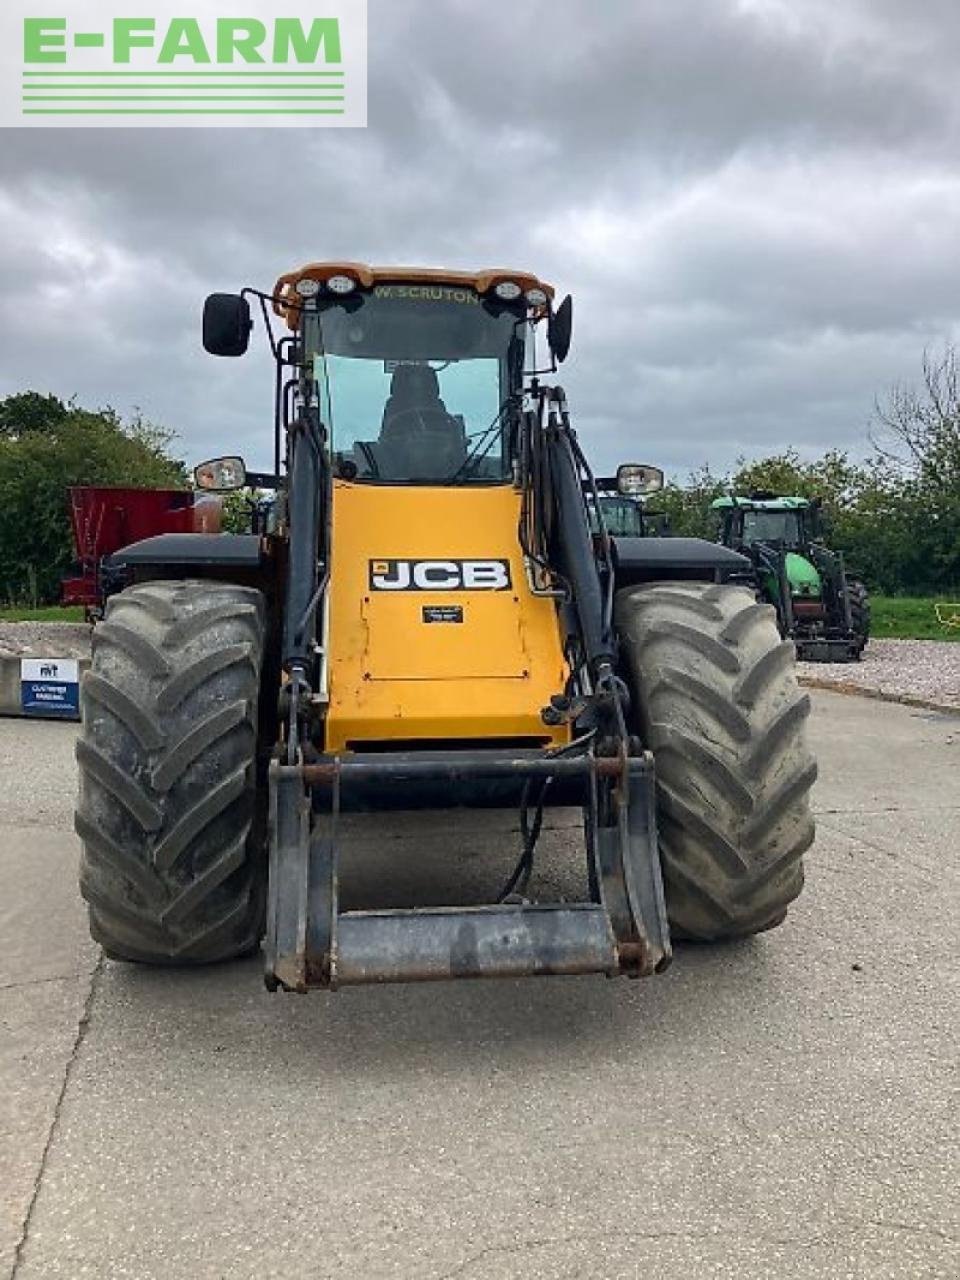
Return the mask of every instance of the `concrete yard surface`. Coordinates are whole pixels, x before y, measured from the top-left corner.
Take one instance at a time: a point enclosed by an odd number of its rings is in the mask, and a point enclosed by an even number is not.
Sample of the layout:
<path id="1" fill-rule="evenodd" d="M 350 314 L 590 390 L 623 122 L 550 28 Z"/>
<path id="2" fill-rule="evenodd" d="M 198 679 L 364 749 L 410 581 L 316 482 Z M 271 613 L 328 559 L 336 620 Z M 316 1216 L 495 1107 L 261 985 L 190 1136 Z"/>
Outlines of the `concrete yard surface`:
<path id="1" fill-rule="evenodd" d="M 89 1277 L 338 1277 L 482 1280 L 495 1277 L 811 1277 L 927 1280 L 960 1276 L 960 979 L 960 852 L 960 717 L 815 691 L 812 733 L 821 763 L 818 840 L 808 858 L 808 886 L 781 929 L 752 941 L 720 947 L 681 947 L 668 974 L 652 980 L 557 979 L 365 989 L 301 998 L 266 993 L 256 959 L 203 971 L 154 971 L 102 961 L 88 940 L 75 882 L 77 842 L 70 826 L 73 726 L 0 721 L 0 921 L 5 946 L 0 960 L 0 1260 L 17 1280 Z M 356 824 L 346 858 L 347 892 L 359 902 L 423 895 L 475 899 L 495 889 L 512 865 L 518 840 L 514 815 L 386 817 Z M 573 815 L 556 813 L 545 838 L 543 874 L 553 891 L 576 893 L 580 875 Z"/>

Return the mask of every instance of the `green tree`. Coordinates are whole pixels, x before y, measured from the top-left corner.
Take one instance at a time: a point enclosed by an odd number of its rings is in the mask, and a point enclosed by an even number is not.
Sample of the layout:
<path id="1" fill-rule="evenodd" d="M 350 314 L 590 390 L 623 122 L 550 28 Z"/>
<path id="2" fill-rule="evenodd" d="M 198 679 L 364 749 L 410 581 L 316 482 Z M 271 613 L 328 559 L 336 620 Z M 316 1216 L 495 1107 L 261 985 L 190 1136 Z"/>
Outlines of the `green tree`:
<path id="1" fill-rule="evenodd" d="M 63 424 L 70 411 L 69 407 L 56 397 L 30 391 L 20 394 L 12 395 L 0 402 L 0 438 L 17 439 L 31 432 L 51 430 Z"/>
<path id="2" fill-rule="evenodd" d="M 938 353 L 924 352 L 919 385 L 896 383 L 876 405 L 873 437 L 878 463 L 887 469 L 889 486 L 896 488 L 899 497 L 903 590 L 930 592 L 953 590 L 960 584 L 960 355 L 949 343 Z"/>
<path id="3" fill-rule="evenodd" d="M 253 530 L 256 509 L 268 496 L 265 491 L 257 489 L 249 490 L 245 489 L 221 495 L 222 512 L 221 517 L 221 528 L 224 533 L 247 534 Z"/>
<path id="4" fill-rule="evenodd" d="M 649 500 L 650 509 L 665 513 L 669 519 L 670 531 L 673 535 L 715 539 L 717 534 L 717 523 L 710 509 L 712 500 L 728 491 L 729 478 L 714 475 L 706 464 L 689 475 L 685 484 L 673 481 L 669 482 L 661 492 Z"/>
<path id="5" fill-rule="evenodd" d="M 139 414 L 125 424 L 113 410 L 89 411 L 48 396 L 30 392 L 0 401 L 0 600 L 50 602 L 58 599 L 60 578 L 64 575 L 73 557 L 68 511 L 68 488 L 76 484 L 187 488 L 185 465 L 168 455 L 173 434 L 143 420 Z"/>
<path id="6" fill-rule="evenodd" d="M 864 479 L 864 468 L 851 462 L 846 452 L 831 450 L 816 460 L 804 462 L 796 450 L 790 449 L 785 452 L 749 462 L 741 458 L 732 481 L 735 491 L 743 493 L 768 490 L 780 495 L 820 498 L 827 508 L 838 512 L 855 500 Z"/>

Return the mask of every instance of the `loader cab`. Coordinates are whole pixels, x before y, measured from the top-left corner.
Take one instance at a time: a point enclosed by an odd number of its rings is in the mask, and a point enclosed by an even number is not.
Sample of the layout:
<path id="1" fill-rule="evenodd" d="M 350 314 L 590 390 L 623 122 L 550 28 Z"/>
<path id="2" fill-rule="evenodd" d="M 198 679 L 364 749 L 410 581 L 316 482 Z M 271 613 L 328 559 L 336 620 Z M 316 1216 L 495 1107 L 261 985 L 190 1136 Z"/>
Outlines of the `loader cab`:
<path id="1" fill-rule="evenodd" d="M 614 476 L 596 476 L 588 489 L 596 491 L 596 503 L 589 503 L 588 514 L 591 530 L 595 534 L 599 533 L 601 516 L 607 533 L 615 537 L 635 537 L 656 536 L 666 531 L 668 523 L 661 513 L 651 514 L 644 510 L 644 499 L 659 491 L 664 486 L 664 473 L 660 468 L 647 464 L 622 464 Z"/>
<path id="2" fill-rule="evenodd" d="M 480 295 L 472 288 L 387 282 L 340 296 L 327 291 L 303 317 L 302 328 L 306 360 L 312 364 L 323 422 L 330 424 L 334 475 L 354 483 L 381 485 L 495 485 L 509 482 L 531 325 L 527 301 Z"/>
<path id="3" fill-rule="evenodd" d="M 607 531 L 611 536 L 632 536 L 639 537 L 644 535 L 644 520 L 642 508 L 635 499 L 618 495 L 600 493 L 598 505 Z M 592 533 L 599 533 L 599 522 L 596 511 L 591 508 L 589 515 Z"/>

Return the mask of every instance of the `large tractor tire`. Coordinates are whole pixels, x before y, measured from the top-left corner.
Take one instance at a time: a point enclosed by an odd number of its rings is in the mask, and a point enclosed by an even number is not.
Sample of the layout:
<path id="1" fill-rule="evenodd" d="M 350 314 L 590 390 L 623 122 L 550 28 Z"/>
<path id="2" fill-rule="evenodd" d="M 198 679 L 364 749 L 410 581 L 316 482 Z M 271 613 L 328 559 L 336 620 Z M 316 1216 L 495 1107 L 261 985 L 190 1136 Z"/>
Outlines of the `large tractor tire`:
<path id="1" fill-rule="evenodd" d="M 266 877 L 263 769 L 257 753 L 258 700 L 265 633 L 264 605 L 260 591 L 211 581 L 157 582 L 133 586 L 109 599 L 104 620 L 93 631 L 93 662 L 81 688 L 82 728 L 77 747 L 80 787 L 75 823 L 83 844 L 79 887 L 89 906 L 90 932 L 112 958 L 159 964 L 194 964 L 221 961 L 255 949 L 262 932 Z"/>
<path id="2" fill-rule="evenodd" d="M 705 941 L 743 937 L 779 925 L 803 884 L 802 856 L 815 837 L 808 797 L 817 767 L 804 739 L 810 699 L 797 686 L 793 643 L 780 639 L 773 607 L 757 602 L 754 592 L 746 587 L 672 581 L 629 588 L 618 592 L 616 613 L 624 658 L 636 700 L 635 724 L 655 758 L 660 849 L 669 918 L 675 937 Z"/>
<path id="3" fill-rule="evenodd" d="M 850 603 L 852 628 L 858 645 L 858 654 L 861 654 L 868 641 L 870 632 L 871 610 L 867 589 L 861 580 L 847 576 L 846 582 Z"/>

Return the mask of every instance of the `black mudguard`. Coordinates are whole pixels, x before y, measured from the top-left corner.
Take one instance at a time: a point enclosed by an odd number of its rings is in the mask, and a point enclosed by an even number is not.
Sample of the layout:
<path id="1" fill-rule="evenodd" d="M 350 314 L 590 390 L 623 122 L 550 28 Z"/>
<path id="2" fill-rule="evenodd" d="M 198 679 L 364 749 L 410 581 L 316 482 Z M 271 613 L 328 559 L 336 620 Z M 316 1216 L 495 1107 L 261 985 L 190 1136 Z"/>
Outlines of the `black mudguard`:
<path id="1" fill-rule="evenodd" d="M 613 545 L 617 588 L 644 582 L 667 580 L 704 580 L 720 582 L 753 580 L 753 566 L 749 558 L 722 545 L 697 538 L 679 537 L 613 537 Z"/>
<path id="2" fill-rule="evenodd" d="M 131 543 L 108 558 L 109 568 L 126 569 L 136 572 L 144 568 L 163 567 L 182 569 L 186 571 L 203 568 L 256 569 L 261 565 L 263 558 L 261 538 L 255 535 L 182 533 L 166 533 Z"/>
<path id="3" fill-rule="evenodd" d="M 263 590 L 271 590 L 278 567 L 268 544 L 257 535 L 181 533 L 166 533 L 140 540 L 102 559 L 98 568 L 101 595 L 103 600 L 133 583 L 161 579 L 208 579 L 258 587 Z"/>

